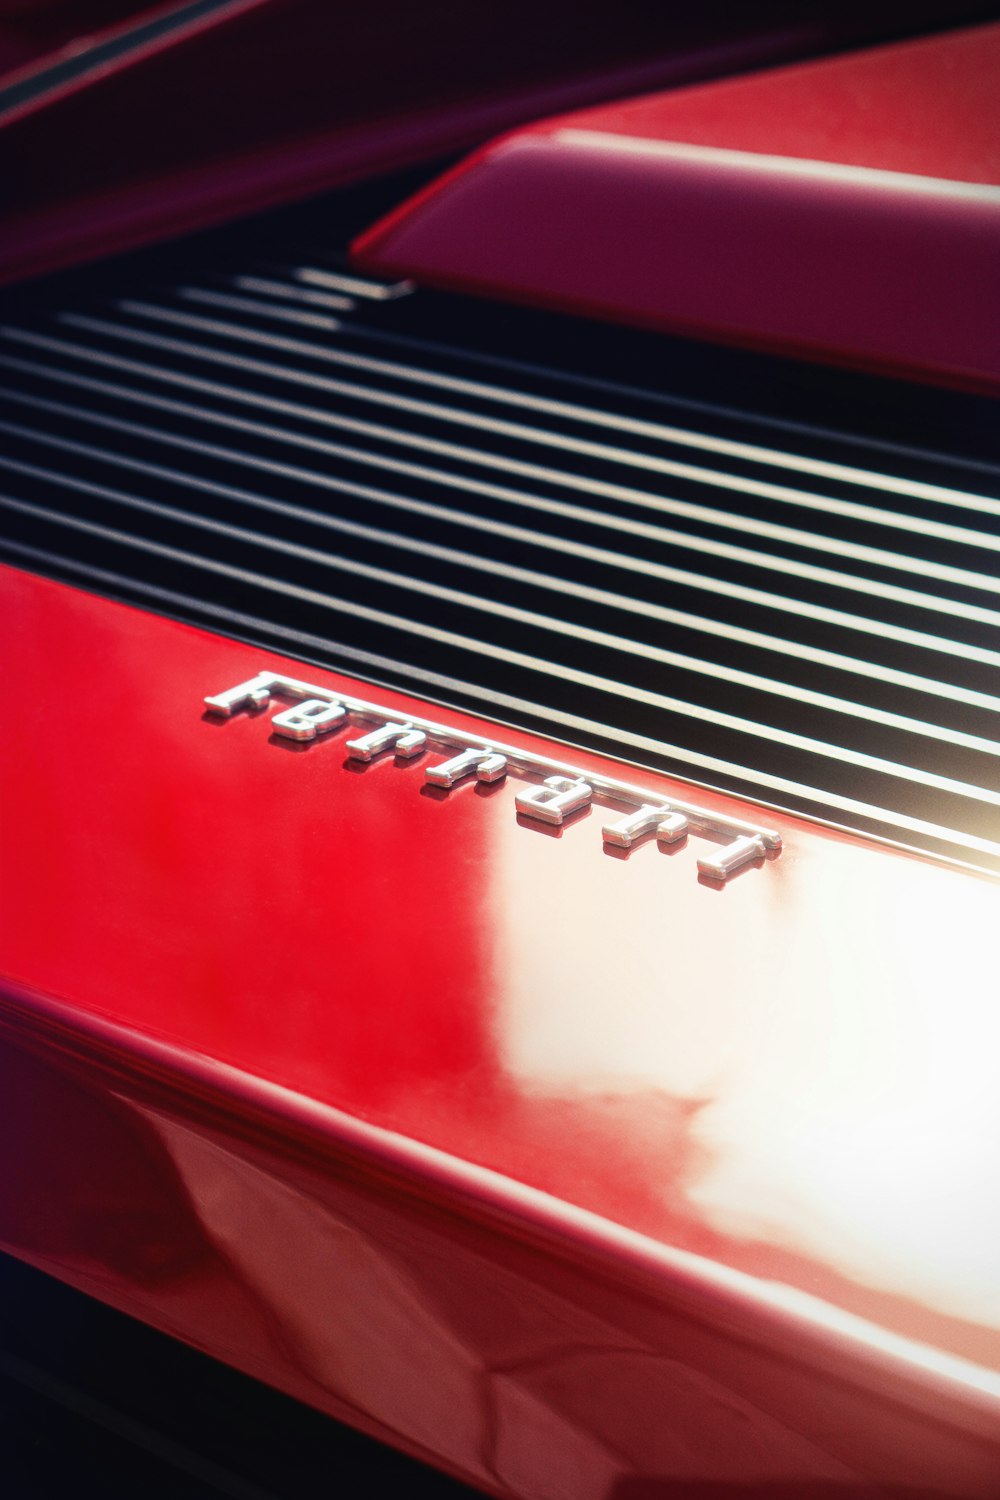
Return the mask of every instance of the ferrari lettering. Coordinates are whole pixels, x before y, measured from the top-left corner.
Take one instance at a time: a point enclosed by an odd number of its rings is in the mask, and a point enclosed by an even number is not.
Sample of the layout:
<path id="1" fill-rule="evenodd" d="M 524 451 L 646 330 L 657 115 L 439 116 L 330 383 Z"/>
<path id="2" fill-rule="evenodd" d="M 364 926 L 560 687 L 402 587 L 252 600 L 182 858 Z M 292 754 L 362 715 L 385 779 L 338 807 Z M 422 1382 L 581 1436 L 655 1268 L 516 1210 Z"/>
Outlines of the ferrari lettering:
<path id="1" fill-rule="evenodd" d="M 690 829 L 689 820 L 684 814 L 674 811 L 667 806 L 647 804 L 631 814 L 613 823 L 604 825 L 602 832 L 604 842 L 613 846 L 629 849 L 636 840 L 654 831 L 658 841 L 673 843 L 685 837 Z"/>
<path id="2" fill-rule="evenodd" d="M 566 816 L 582 809 L 590 804 L 593 798 L 593 789 L 586 781 L 559 775 L 546 778 L 542 785 L 517 794 L 514 799 L 518 812 L 535 819 L 557 826 L 562 824 Z"/>
<path id="3" fill-rule="evenodd" d="M 724 880 L 741 867 L 751 861 L 762 858 L 766 851 L 764 843 L 760 835 L 741 835 L 728 845 L 720 850 L 714 857 L 702 857 L 698 859 L 698 868 L 701 873 L 715 879 Z"/>
<path id="4" fill-rule="evenodd" d="M 308 699 L 300 704 L 284 710 L 274 716 L 271 721 L 272 730 L 279 735 L 298 741 L 307 741 L 315 738 L 318 734 L 327 733 L 347 718 L 347 710 L 341 704 L 317 699 Z"/>
<path id="5" fill-rule="evenodd" d="M 697 859 L 697 871 L 706 881 L 723 883 L 739 870 L 774 857 L 782 850 L 780 833 L 670 797 L 654 800 L 649 791 L 602 773 L 583 772 L 546 756 L 470 736 L 449 726 L 413 716 L 397 717 L 384 707 L 287 676 L 264 672 L 203 701 L 208 712 L 228 719 L 241 712 L 260 714 L 275 698 L 286 702 L 268 720 L 274 735 L 306 744 L 320 740 L 338 726 L 355 725 L 360 732 L 344 742 L 349 760 L 367 762 L 390 750 L 403 761 L 414 760 L 430 748 L 444 753 L 446 758 L 424 768 L 424 782 L 447 790 L 470 776 L 483 783 L 496 783 L 511 774 L 527 783 L 513 797 L 517 817 L 556 827 L 596 802 L 616 814 L 601 826 L 605 847 L 627 851 L 651 833 L 660 843 L 677 844 L 692 833 L 711 841 L 715 848 Z"/>
<path id="6" fill-rule="evenodd" d="M 244 708 L 256 711 L 265 708 L 270 701 L 271 687 L 275 679 L 272 674 L 260 673 L 255 677 L 221 694 L 204 698 L 205 705 L 211 711 L 227 717 Z"/>
<path id="7" fill-rule="evenodd" d="M 485 782 L 495 782 L 506 775 L 507 765 L 506 758 L 488 749 L 480 750 L 470 748 L 463 751 L 449 760 L 426 769 L 424 778 L 430 783 L 444 787 L 450 787 L 474 772 L 478 780 Z"/>
<path id="8" fill-rule="evenodd" d="M 427 742 L 427 734 L 408 723 L 388 723 L 366 735 L 346 742 L 350 758 L 366 762 L 391 747 L 397 756 L 409 758 L 421 753 Z"/>

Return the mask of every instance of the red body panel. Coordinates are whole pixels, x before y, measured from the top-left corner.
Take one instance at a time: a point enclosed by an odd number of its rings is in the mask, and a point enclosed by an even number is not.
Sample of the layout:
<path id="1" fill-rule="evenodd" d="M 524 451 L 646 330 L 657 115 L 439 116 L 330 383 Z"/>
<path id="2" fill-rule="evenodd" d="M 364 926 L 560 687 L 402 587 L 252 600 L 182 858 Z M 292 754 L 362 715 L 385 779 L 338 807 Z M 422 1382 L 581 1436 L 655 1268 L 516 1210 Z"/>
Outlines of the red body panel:
<path id="1" fill-rule="evenodd" d="M 1000 26 L 988 26 L 579 112 L 529 127 L 488 147 L 370 231 L 354 248 L 360 265 L 377 272 L 686 333 L 986 389 L 1000 387 L 1000 281 Z"/>
<path id="2" fill-rule="evenodd" d="M 380 0 L 349 10 L 311 0 L 232 0 L 102 64 L 40 89 L 10 108 L 0 95 L 0 179 L 4 186 L 4 233 L 0 241 L 0 284 L 179 235 L 345 183 L 469 149 L 497 132 L 555 111 L 764 66 L 947 20 L 941 0 L 824 3 L 804 17 L 791 0 L 763 0 L 746 12 L 709 0 L 696 9 L 676 2 L 651 8 L 640 0 L 582 9 L 570 0 L 550 0 L 543 8 L 526 0 L 471 7 L 456 0 L 426 0 L 418 8 Z M 67 1 L 61 23 L 69 29 L 127 8 L 104 0 L 93 13 Z M 55 13 L 47 30 L 54 42 L 62 33 Z M 100 44 L 111 32 L 99 33 L 81 41 Z"/>
<path id="3" fill-rule="evenodd" d="M 865 1493 L 882 1483 L 949 1496 L 994 1496 L 1000 1467 L 1000 1201 L 995 1164 L 1000 1118 L 994 1071 L 1000 1036 L 993 971 L 996 883 L 698 791 L 689 797 L 781 829 L 784 852 L 718 886 L 697 879 L 694 849 L 604 852 L 598 810 L 547 834 L 516 819 L 511 785 L 427 788 L 420 761 L 349 769 L 337 734 L 298 752 L 269 739 L 265 715 L 213 722 L 201 701 L 267 667 L 354 692 L 344 680 L 5 568 L 0 591 L 10 729 L 0 747 L 3 871 L 0 881 L 0 1113 L 4 1124 L 0 1240 L 6 1249 L 498 1494 L 651 1495 L 668 1479 L 795 1494 Z M 420 714 L 413 701 L 370 687 L 359 695 Z M 579 751 L 551 750 L 587 770 L 610 767 Z M 484 735 L 474 721 L 436 709 L 431 716 Z M 544 750 L 539 741 L 504 729 L 504 741 Z"/>
<path id="4" fill-rule="evenodd" d="M 790 20 L 786 3 L 720 26 L 690 14 L 643 15 L 643 42 L 624 12 L 610 35 L 597 14 L 588 22 L 568 0 L 552 0 L 543 18 L 528 0 L 471 9 L 452 0 L 428 0 L 417 9 L 382 0 L 346 13 L 313 0 L 235 0 L 140 49 L 3 114 L 0 99 L 0 175 L 5 185 L 5 227 L 0 249 L 0 282 L 13 281 L 186 232 L 372 175 L 439 159 L 541 114 L 800 55 L 865 27 L 865 21 Z"/>

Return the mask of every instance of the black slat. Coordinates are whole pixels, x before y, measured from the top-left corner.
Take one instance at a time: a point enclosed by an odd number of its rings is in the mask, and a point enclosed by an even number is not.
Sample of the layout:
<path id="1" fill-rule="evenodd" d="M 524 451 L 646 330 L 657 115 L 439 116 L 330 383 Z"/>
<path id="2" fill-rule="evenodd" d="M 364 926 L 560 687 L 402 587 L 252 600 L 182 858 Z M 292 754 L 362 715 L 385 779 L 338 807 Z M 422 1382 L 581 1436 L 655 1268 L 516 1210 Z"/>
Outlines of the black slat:
<path id="1" fill-rule="evenodd" d="M 166 283 L 160 268 L 93 291 L 42 295 L 29 316 L 8 319 L 0 336 L 0 556 L 131 600 L 407 690 L 990 870 L 1000 870 L 1000 482 L 979 400 L 943 396 L 941 410 L 976 440 L 905 428 L 899 408 L 928 406 L 905 387 L 827 375 L 823 400 L 782 400 L 788 367 L 757 362 L 777 383 L 775 399 L 733 404 L 733 371 L 745 357 L 716 353 L 724 401 L 707 398 L 703 365 L 683 389 L 684 346 L 392 287 L 356 277 L 334 258 L 275 248 L 273 232 L 266 247 L 189 261 Z M 871 410 L 877 392 L 894 404 L 881 428 Z"/>

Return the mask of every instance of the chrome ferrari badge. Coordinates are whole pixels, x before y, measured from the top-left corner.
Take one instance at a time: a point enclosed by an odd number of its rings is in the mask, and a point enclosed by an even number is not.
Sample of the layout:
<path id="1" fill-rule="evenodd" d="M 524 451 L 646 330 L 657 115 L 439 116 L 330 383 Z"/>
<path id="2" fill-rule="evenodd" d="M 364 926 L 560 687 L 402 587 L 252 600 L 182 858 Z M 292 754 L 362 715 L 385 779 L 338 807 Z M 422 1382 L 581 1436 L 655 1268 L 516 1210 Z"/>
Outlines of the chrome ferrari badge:
<path id="1" fill-rule="evenodd" d="M 403 761 L 416 760 L 429 750 L 444 752 L 446 758 L 424 768 L 424 781 L 446 790 L 469 777 L 496 783 L 511 774 L 527 784 L 513 796 L 517 816 L 557 827 L 595 802 L 624 813 L 603 825 L 602 836 L 607 846 L 627 850 L 636 842 L 654 832 L 658 842 L 677 843 L 693 832 L 714 842 L 715 850 L 696 859 L 700 875 L 723 882 L 740 868 L 781 851 L 781 834 L 671 798 L 655 799 L 650 792 L 614 778 L 581 771 L 555 760 L 500 744 L 495 740 L 478 740 L 448 726 L 415 717 L 399 718 L 383 707 L 283 675 L 265 672 L 203 701 L 209 712 L 228 718 L 241 711 L 259 714 L 275 699 L 291 701 L 268 721 L 275 735 L 306 743 L 340 728 L 355 726 L 362 731 L 344 743 L 349 758 L 364 763 L 389 752 Z"/>

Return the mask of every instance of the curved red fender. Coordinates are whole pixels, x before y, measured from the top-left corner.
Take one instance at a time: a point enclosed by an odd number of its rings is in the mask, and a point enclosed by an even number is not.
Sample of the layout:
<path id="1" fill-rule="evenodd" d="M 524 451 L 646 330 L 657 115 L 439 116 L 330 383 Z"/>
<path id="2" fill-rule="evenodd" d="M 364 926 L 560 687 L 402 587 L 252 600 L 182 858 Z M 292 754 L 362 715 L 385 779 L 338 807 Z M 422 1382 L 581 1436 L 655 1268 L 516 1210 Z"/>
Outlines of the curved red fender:
<path id="1" fill-rule="evenodd" d="M 993 975 L 996 883 L 422 703 L 2 568 L 0 590 L 9 727 L 0 746 L 0 1121 L 0 1244 L 17 1255 L 500 1496 L 651 1494 L 670 1480 L 796 1493 L 993 1495 L 1000 1466 L 1000 1376 L 996 1061 L 1000 1032 Z M 448 789 L 425 774 L 450 756 L 432 730 L 411 756 L 349 754 L 357 729 L 289 712 L 273 677 L 303 679 L 325 702 L 366 700 L 414 734 L 426 719 L 508 761 L 502 776 L 485 755 Z M 605 841 L 601 786 L 617 776 L 637 782 L 651 802 L 693 808 L 688 836 Z M 782 839 L 726 882 L 698 875 L 704 817 L 746 821 Z M 554 756 L 595 794 L 559 825 L 518 815 L 516 798 Z"/>
<path id="2" fill-rule="evenodd" d="M 358 264 L 374 272 L 708 338 L 989 390 L 1000 387 L 1000 89 L 1000 25 L 992 25 L 624 102 L 546 120 L 494 142 L 370 230 L 353 247 Z"/>

